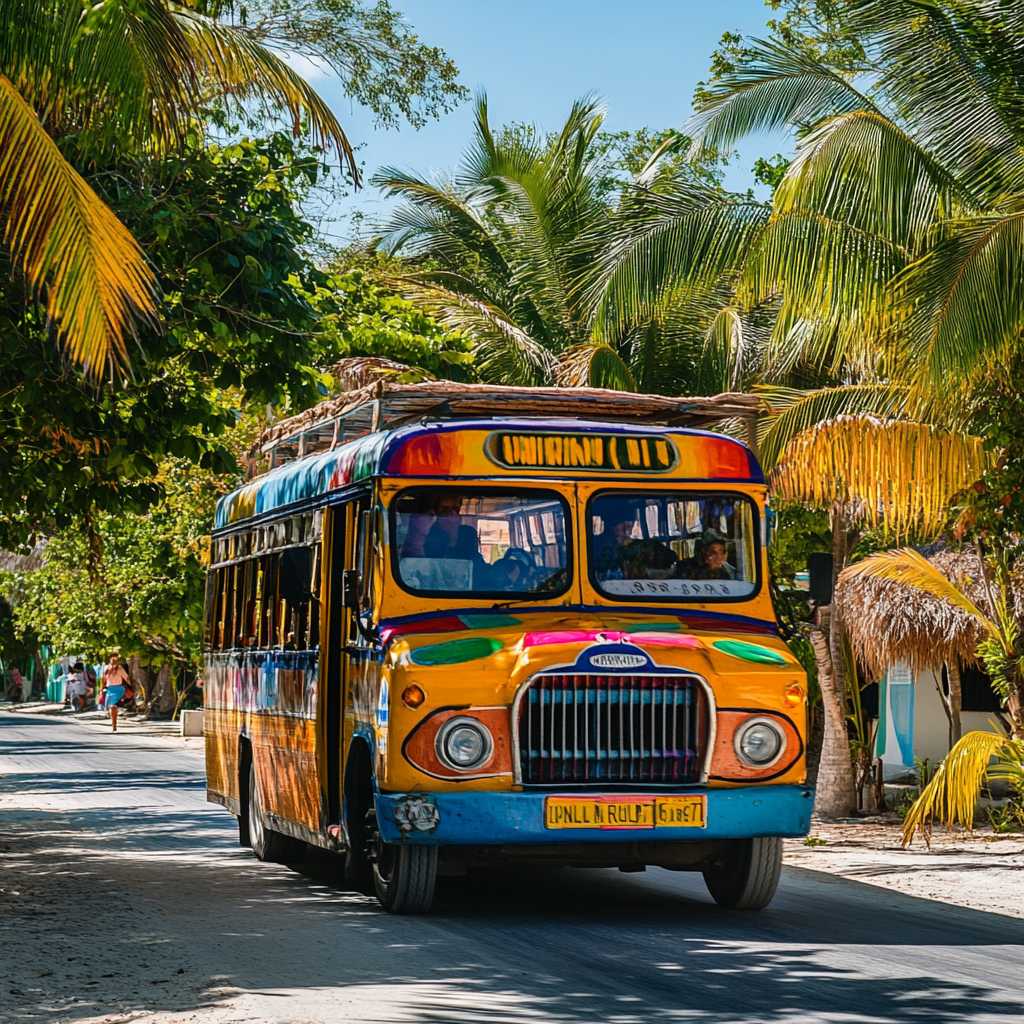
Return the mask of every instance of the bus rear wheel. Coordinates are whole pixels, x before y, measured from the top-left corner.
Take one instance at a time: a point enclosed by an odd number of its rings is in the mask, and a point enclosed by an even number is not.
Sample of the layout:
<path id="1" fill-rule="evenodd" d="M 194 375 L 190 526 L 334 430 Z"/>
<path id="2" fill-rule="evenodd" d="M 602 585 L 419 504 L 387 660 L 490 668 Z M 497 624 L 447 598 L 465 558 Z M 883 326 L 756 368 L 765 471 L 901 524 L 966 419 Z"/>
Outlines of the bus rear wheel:
<path id="1" fill-rule="evenodd" d="M 777 837 L 754 837 L 756 838 L 722 841 L 716 865 L 703 872 L 704 880 L 711 895 L 717 904 L 728 909 L 747 910 L 761 910 L 770 903 L 778 887 L 782 862 L 782 839 Z"/>
<path id="2" fill-rule="evenodd" d="M 254 762 L 250 759 L 248 785 L 248 809 L 247 820 L 249 841 L 255 855 L 260 861 L 285 864 L 293 863 L 301 858 L 303 851 L 303 845 L 300 841 L 271 829 L 267 825 L 260 801 Z"/>

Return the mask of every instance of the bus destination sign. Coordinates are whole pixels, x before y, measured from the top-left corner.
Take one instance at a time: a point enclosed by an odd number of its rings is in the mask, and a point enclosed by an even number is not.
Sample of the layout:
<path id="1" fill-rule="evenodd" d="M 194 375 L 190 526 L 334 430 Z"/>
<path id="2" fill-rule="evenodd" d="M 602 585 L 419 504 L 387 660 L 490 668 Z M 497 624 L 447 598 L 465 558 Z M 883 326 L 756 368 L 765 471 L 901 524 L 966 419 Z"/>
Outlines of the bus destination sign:
<path id="1" fill-rule="evenodd" d="M 486 454 L 493 462 L 508 469 L 579 470 L 595 472 L 666 473 L 675 468 L 679 457 L 672 440 L 662 436 L 645 434 L 611 434 L 591 433 L 499 431 L 489 435 L 485 448 Z"/>

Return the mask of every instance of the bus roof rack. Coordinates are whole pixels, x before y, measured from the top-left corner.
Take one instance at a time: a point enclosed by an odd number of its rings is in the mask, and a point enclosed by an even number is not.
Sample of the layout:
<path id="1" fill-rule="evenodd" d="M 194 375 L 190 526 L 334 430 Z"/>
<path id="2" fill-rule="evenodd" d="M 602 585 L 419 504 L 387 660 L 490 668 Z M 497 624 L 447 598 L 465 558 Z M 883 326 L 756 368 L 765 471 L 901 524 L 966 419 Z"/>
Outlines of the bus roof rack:
<path id="1" fill-rule="evenodd" d="M 262 434 L 249 454 L 253 461 L 269 455 L 271 467 L 369 433 L 421 419 L 435 420 L 498 416 L 545 419 L 562 418 L 696 428 L 707 428 L 736 418 L 751 421 L 766 408 L 764 400 L 754 394 L 726 393 L 710 397 L 671 397 L 583 387 L 526 387 L 463 383 L 441 380 L 407 383 L 381 379 L 346 392 L 271 426 Z"/>

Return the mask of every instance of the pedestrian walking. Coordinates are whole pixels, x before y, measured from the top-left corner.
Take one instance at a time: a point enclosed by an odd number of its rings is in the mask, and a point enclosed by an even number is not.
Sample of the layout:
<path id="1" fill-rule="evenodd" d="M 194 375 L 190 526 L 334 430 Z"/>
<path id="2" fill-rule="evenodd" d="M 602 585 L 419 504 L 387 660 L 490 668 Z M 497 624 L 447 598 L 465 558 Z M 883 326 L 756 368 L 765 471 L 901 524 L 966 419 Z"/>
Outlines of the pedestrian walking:
<path id="1" fill-rule="evenodd" d="M 78 660 L 69 672 L 66 688 L 66 699 L 74 711 L 84 711 L 88 702 L 89 686 L 84 664 Z"/>
<path id="2" fill-rule="evenodd" d="M 118 704 L 124 696 L 129 679 L 128 674 L 121 662 L 119 653 L 111 654 L 109 662 L 103 669 L 102 678 L 105 696 L 104 701 L 104 706 L 109 709 L 113 732 L 117 732 Z"/>

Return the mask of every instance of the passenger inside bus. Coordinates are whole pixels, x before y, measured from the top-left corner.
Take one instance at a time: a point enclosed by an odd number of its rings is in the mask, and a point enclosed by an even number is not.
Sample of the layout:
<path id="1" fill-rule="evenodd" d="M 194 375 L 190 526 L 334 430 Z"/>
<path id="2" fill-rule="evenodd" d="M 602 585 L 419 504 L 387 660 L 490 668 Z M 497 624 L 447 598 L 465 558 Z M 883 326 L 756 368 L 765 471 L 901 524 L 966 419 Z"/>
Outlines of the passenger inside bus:
<path id="1" fill-rule="evenodd" d="M 610 595 L 742 596 L 753 591 L 755 584 L 755 525 L 749 502 L 726 494 L 671 492 L 644 495 L 618 492 L 598 495 L 589 504 L 591 530 L 589 557 L 592 575 L 599 588 Z"/>
<path id="2" fill-rule="evenodd" d="M 395 541 L 399 550 L 398 578 L 413 590 L 431 592 L 550 593 L 567 585 L 566 515 L 564 502 L 555 494 L 520 495 L 469 490 L 415 488 L 399 496 L 395 503 Z"/>
<path id="3" fill-rule="evenodd" d="M 727 562 L 727 543 L 725 539 L 713 533 L 707 533 L 698 547 L 694 558 L 678 563 L 674 574 L 679 578 L 702 580 L 736 580 L 736 569 Z"/>

